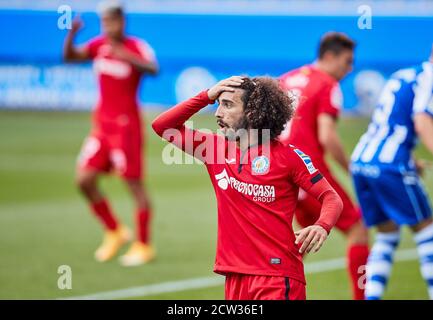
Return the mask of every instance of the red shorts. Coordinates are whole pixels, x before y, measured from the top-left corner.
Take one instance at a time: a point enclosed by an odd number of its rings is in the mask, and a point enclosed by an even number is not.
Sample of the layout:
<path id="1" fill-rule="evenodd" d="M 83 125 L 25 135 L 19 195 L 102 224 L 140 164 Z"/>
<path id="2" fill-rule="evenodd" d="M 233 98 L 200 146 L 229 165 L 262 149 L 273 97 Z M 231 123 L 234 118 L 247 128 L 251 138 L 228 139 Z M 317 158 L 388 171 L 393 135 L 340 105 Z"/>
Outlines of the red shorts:
<path id="1" fill-rule="evenodd" d="M 90 169 L 98 171 L 107 172 L 114 171 L 126 179 L 140 179 L 142 176 L 142 142 L 141 131 L 137 129 L 128 129 L 112 134 L 93 133 L 86 138 L 84 142 L 78 158 L 78 169 Z"/>
<path id="2" fill-rule="evenodd" d="M 233 273 L 226 274 L 225 289 L 225 299 L 228 300 L 306 300 L 306 289 L 305 284 L 292 278 L 271 276 L 252 275 Z"/>
<path id="3" fill-rule="evenodd" d="M 341 198 L 343 202 L 343 210 L 336 224 L 337 228 L 342 231 L 345 232 L 351 228 L 352 226 L 360 221 L 362 217 L 360 209 L 356 206 L 343 188 L 334 178 L 331 173 L 320 171 Z M 300 189 L 297 207 L 295 213 L 296 219 L 301 227 L 306 227 L 314 224 L 318 219 L 320 215 L 321 206 L 320 202 L 313 197 L 309 195 L 304 191 Z"/>

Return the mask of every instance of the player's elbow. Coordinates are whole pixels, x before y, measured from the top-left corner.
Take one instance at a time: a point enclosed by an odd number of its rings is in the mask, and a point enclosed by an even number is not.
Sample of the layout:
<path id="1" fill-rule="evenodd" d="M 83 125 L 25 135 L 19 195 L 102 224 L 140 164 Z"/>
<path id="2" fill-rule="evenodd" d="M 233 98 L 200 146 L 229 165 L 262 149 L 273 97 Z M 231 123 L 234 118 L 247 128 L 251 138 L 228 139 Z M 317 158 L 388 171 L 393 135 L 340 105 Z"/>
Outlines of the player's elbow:
<path id="1" fill-rule="evenodd" d="M 77 55 L 74 50 L 66 49 L 65 49 L 63 53 L 63 61 L 68 62 L 73 62 L 77 60 Z"/>
<path id="2" fill-rule="evenodd" d="M 73 62 L 74 60 L 72 56 L 65 54 L 63 57 L 63 61 L 66 62 Z"/>
<path id="3" fill-rule="evenodd" d="M 164 129 L 163 128 L 162 124 L 161 124 L 158 116 L 157 118 L 153 120 L 151 124 L 152 128 L 156 134 L 162 137 Z"/>
<path id="4" fill-rule="evenodd" d="M 72 60 L 72 56 L 70 51 L 65 49 L 63 52 L 63 61 L 68 62 L 70 62 Z"/>
<path id="5" fill-rule="evenodd" d="M 150 64 L 147 71 L 150 75 L 154 75 L 154 76 L 158 74 L 159 72 L 159 65 L 155 63 L 151 64 Z"/>

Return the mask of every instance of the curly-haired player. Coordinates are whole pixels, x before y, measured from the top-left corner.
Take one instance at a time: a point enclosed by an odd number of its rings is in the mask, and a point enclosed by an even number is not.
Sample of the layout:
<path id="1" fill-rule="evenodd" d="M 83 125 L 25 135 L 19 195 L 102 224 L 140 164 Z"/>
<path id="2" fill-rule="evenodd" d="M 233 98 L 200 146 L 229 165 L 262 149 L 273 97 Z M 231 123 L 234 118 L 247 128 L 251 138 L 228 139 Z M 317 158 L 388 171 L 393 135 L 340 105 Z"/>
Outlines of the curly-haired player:
<path id="1" fill-rule="evenodd" d="M 292 115 L 292 100 L 279 88 L 278 83 L 269 78 L 250 78 L 235 76 L 221 81 L 211 88 L 161 114 L 151 125 L 157 134 L 205 163 L 216 194 L 218 206 L 218 234 L 216 258 L 214 271 L 226 276 L 225 299 L 305 299 L 306 295 L 302 256 L 303 252 L 318 251 L 338 218 L 342 209 L 341 199 L 312 163 L 310 158 L 295 146 L 285 146 L 276 139 Z M 294 233 L 292 226 L 299 186 L 322 203 L 320 218 L 315 224 Z M 219 105 L 215 115 L 222 135 L 189 129 L 183 124 L 194 114 L 216 100 Z"/>

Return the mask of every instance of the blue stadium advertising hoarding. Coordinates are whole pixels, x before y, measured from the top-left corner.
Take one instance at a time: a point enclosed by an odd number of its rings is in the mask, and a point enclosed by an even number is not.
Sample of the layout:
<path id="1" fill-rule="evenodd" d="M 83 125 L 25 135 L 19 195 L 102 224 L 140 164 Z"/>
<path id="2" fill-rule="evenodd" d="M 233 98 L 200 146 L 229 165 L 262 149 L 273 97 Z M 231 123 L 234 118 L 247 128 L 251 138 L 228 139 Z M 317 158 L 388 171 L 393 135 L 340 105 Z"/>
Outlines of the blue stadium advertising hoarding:
<path id="1" fill-rule="evenodd" d="M 182 14 L 129 13 L 127 19 L 127 29 L 130 34 L 147 40 L 155 50 L 161 66 L 161 72 L 158 77 L 145 79 L 141 85 L 140 100 L 143 104 L 151 104 L 167 106 L 185 98 L 229 75 L 238 74 L 277 76 L 293 68 L 314 61 L 318 42 L 323 33 L 332 30 L 345 32 L 357 41 L 355 71 L 342 82 L 345 110 L 355 110 L 361 105 L 371 106 L 386 77 L 398 68 L 419 63 L 428 57 L 433 40 L 428 30 L 433 30 L 433 17 L 400 17 L 381 16 L 373 17 L 371 29 L 359 29 L 357 16 L 317 16 Z M 0 10 L 0 38 L 4 41 L 0 49 L 0 107 L 11 108 L 87 109 L 93 105 L 97 95 L 91 64 L 71 65 L 62 63 L 62 47 L 66 31 L 58 28 L 59 13 L 55 11 Z M 96 13 L 81 13 L 85 26 L 76 39 L 78 43 L 83 43 L 99 33 L 99 22 Z"/>

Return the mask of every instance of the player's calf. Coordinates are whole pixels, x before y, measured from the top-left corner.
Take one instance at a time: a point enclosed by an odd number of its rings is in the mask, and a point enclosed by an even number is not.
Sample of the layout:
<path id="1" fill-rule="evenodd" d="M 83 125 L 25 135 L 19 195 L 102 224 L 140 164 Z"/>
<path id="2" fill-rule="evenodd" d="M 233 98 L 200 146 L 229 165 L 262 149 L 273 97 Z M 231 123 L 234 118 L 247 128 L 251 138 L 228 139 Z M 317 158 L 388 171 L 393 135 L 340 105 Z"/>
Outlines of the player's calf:
<path id="1" fill-rule="evenodd" d="M 427 283 L 429 296 L 432 301 L 433 299 L 433 222 L 431 218 L 425 220 L 419 224 L 412 227 L 412 230 L 416 231 L 414 235 L 414 239 L 416 243 L 420 262 L 421 275 Z"/>
<path id="2" fill-rule="evenodd" d="M 373 247 L 371 249 L 367 264 L 366 271 L 367 280 L 366 278 L 365 298 L 368 300 L 377 300 L 382 298 L 391 272 L 393 262 L 394 254 L 400 240 L 400 231 L 397 225 L 390 221 L 388 221 L 378 226 L 378 230 Z"/>

